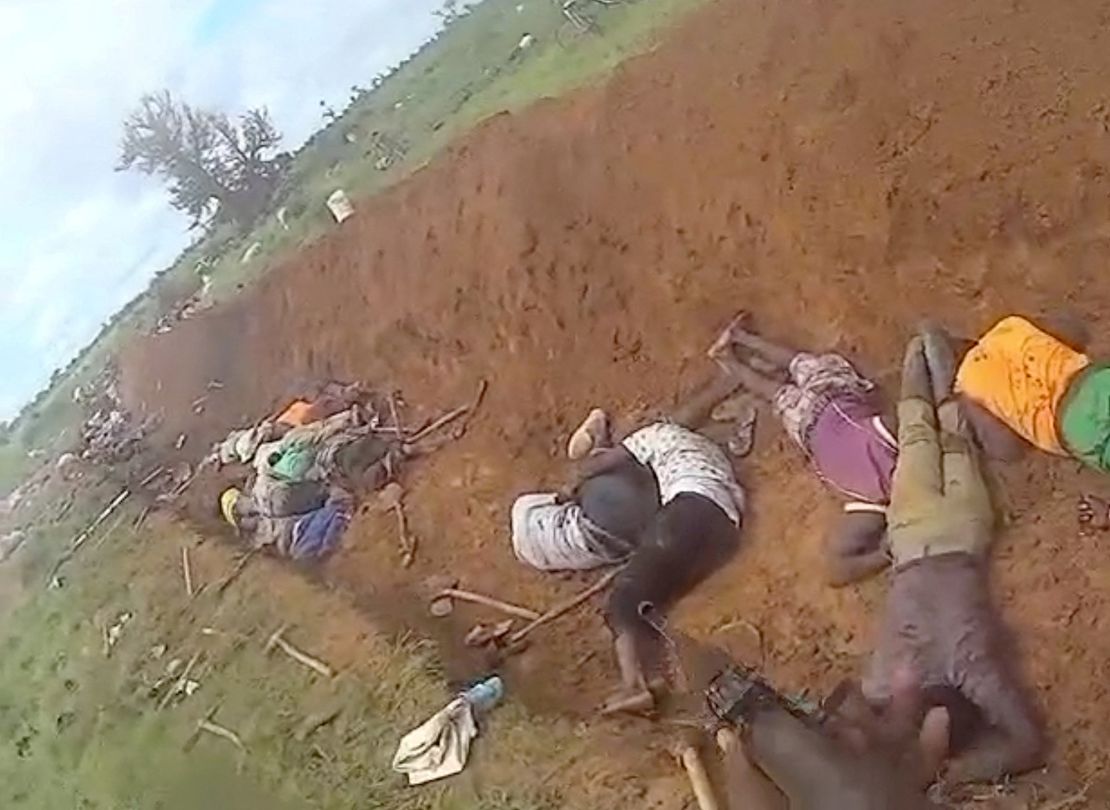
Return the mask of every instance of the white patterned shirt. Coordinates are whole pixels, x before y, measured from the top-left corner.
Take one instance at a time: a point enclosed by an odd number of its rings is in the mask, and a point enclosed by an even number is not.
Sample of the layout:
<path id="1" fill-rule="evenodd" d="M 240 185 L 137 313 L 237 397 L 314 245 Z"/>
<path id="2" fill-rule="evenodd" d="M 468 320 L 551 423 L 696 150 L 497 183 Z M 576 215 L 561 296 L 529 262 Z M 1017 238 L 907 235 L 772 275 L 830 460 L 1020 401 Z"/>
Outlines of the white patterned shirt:
<path id="1" fill-rule="evenodd" d="M 649 467 L 657 479 L 662 504 L 666 504 L 685 491 L 705 497 L 721 508 L 735 525 L 739 525 L 745 502 L 744 493 L 737 481 L 730 460 L 719 446 L 704 436 L 673 423 L 657 422 L 632 433 L 622 441 L 623 447 L 641 463 Z"/>

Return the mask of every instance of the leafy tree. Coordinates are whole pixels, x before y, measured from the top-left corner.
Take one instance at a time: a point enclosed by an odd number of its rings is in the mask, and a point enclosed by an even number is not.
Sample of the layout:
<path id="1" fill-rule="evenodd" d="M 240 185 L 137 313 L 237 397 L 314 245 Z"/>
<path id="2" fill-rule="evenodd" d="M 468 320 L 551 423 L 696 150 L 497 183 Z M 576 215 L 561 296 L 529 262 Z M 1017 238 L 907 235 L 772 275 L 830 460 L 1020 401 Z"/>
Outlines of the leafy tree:
<path id="1" fill-rule="evenodd" d="M 197 108 L 177 100 L 167 90 L 143 96 L 136 108 L 123 123 L 118 171 L 134 169 L 149 175 L 158 175 L 167 183 L 172 206 L 192 217 L 193 227 L 229 222 L 241 225 L 249 224 L 261 213 L 290 162 L 288 153 L 274 153 L 281 137 L 265 108 L 249 110 L 234 122 L 222 113 Z"/>

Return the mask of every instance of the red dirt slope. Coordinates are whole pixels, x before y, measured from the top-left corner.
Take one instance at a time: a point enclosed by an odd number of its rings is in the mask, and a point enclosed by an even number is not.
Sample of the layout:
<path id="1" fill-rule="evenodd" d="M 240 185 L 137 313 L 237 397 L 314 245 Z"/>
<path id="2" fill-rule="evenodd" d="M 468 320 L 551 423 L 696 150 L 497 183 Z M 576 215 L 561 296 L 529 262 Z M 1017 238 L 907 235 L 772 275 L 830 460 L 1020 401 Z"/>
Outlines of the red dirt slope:
<path id="1" fill-rule="evenodd" d="M 412 471 L 406 484 L 421 552 L 412 572 L 399 568 L 391 522 L 359 518 L 329 576 L 367 594 L 453 567 L 470 586 L 539 605 L 573 586 L 526 570 L 512 559 L 505 530 L 509 500 L 524 489 L 560 482 L 567 430 L 595 404 L 628 413 L 644 403 L 664 402 L 708 371 L 702 352 L 717 329 L 742 306 L 772 335 L 810 347 L 836 347 L 876 375 L 893 369 L 911 325 L 928 314 L 972 335 L 1006 312 L 1072 306 L 1098 327 L 1110 301 L 1105 265 L 1110 238 L 1110 9 L 1092 0 L 1042 5 L 1019 0 L 935 3 L 739 0 L 711 4 L 652 53 L 627 65 L 605 86 L 490 120 L 409 181 L 360 207 L 359 216 L 272 273 L 257 292 L 217 313 L 129 347 L 122 362 L 129 401 L 166 412 L 165 445 L 187 430 L 193 455 L 227 428 L 264 411 L 293 379 L 330 375 L 396 383 L 411 402 L 446 407 L 468 399 L 479 377 L 491 380 L 487 403 L 465 438 Z M 1078 492 L 1110 485 L 1070 463 L 1038 456 L 996 472 L 1007 527 L 995 552 L 996 593 L 1019 637 L 1057 742 L 1056 757 L 1088 777 L 1108 766 L 1110 638 L 1098 625 L 1110 598 L 1107 540 L 1078 538 L 1072 509 Z M 786 686 L 825 688 L 859 662 L 884 584 L 837 592 L 821 585 L 816 565 L 820 534 L 835 507 L 770 419 L 763 419 L 756 453 L 742 466 L 753 509 L 744 555 L 681 608 L 676 622 L 702 635 L 738 616 L 759 625 L 767 640 L 768 671 Z M 521 665 L 533 673 L 516 686 L 536 707 L 579 712 L 601 695 L 613 670 L 605 654 L 570 674 L 579 651 L 599 646 L 600 622 L 593 618 L 550 630 Z M 226 383 L 199 418 L 188 407 L 213 377 Z M 742 627 L 724 635 L 736 649 L 752 649 Z"/>

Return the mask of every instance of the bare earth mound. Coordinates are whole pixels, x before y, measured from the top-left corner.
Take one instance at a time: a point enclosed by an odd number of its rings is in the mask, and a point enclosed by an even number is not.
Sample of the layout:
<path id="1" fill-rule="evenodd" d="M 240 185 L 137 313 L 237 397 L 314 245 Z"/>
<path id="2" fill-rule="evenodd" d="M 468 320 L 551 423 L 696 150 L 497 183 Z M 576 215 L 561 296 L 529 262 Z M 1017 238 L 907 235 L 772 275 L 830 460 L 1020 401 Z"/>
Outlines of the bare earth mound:
<path id="1" fill-rule="evenodd" d="M 397 604 L 394 619 L 414 620 L 394 592 L 432 573 L 454 569 L 468 586 L 538 606 L 579 585 L 528 571 L 512 558 L 506 527 L 510 498 L 528 488 L 559 483 L 565 470 L 560 454 L 569 429 L 595 404 L 625 415 L 671 399 L 709 371 L 702 351 L 720 326 L 741 306 L 771 335 L 809 347 L 836 346 L 874 375 L 891 371 L 910 328 L 924 315 L 939 317 L 959 332 L 975 335 L 1003 313 L 1071 306 L 1095 324 L 1110 305 L 1106 260 L 1110 239 L 1110 28 L 1103 3 L 1038 4 L 1012 0 L 932 3 L 738 0 L 716 3 L 696 15 L 654 52 L 625 66 L 607 85 L 488 122 L 408 182 L 360 206 L 358 217 L 269 275 L 259 290 L 223 310 L 127 348 L 123 364 L 129 402 L 165 414 L 164 448 L 185 431 L 192 458 L 228 428 L 260 414 L 295 379 L 334 376 L 397 385 L 411 403 L 444 408 L 469 400 L 479 377 L 491 381 L 487 401 L 465 437 L 412 469 L 406 479 L 411 523 L 422 544 L 413 569 L 400 568 L 392 519 L 361 515 L 326 575 L 372 601 Z M 1057 743 L 1056 758 L 1088 778 L 1108 766 L 1110 637 L 1098 624 L 1110 600 L 1106 539 L 1078 537 L 1073 504 L 1081 490 L 1110 490 L 1110 483 L 1062 461 L 1033 457 L 995 472 L 1006 526 L 994 558 L 996 593 L 1017 633 Z M 732 621 L 740 617 L 762 628 L 769 674 L 787 687 L 823 689 L 858 666 L 884 582 L 836 593 L 818 581 L 820 531 L 836 508 L 771 419 L 762 420 L 756 452 L 741 468 L 753 505 L 744 554 L 678 611 L 676 624 L 701 636 L 732 622 L 717 640 L 751 656 L 752 632 Z M 607 653 L 573 668 L 583 651 L 602 648 L 600 620 L 592 616 L 548 630 L 516 666 L 514 690 L 538 710 L 583 713 L 602 695 L 613 672 Z M 225 383 L 198 417 L 190 406 L 212 378 Z M 209 517 L 213 484 L 196 489 L 195 517 Z"/>

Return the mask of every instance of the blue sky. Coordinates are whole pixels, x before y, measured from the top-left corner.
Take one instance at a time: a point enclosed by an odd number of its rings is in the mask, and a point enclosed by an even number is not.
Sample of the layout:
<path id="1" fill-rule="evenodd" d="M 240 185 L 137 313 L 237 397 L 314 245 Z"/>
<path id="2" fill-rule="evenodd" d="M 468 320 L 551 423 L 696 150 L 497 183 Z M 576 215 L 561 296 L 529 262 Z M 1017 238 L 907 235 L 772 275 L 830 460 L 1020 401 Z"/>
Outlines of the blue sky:
<path id="1" fill-rule="evenodd" d="M 167 265 L 190 239 L 185 219 L 168 208 L 164 191 L 152 177 L 114 172 L 120 123 L 142 93 L 166 87 L 193 103 L 236 112 L 249 106 L 268 106 L 290 149 L 297 146 L 320 125 L 320 98 L 343 107 L 351 84 L 365 84 L 383 68 L 397 63 L 434 32 L 439 21 L 432 13 L 443 0 L 87 0 L 0 0 L 0 371 L 0 421 L 9 418 L 93 337 L 107 317 L 144 288 L 153 274 Z"/>

